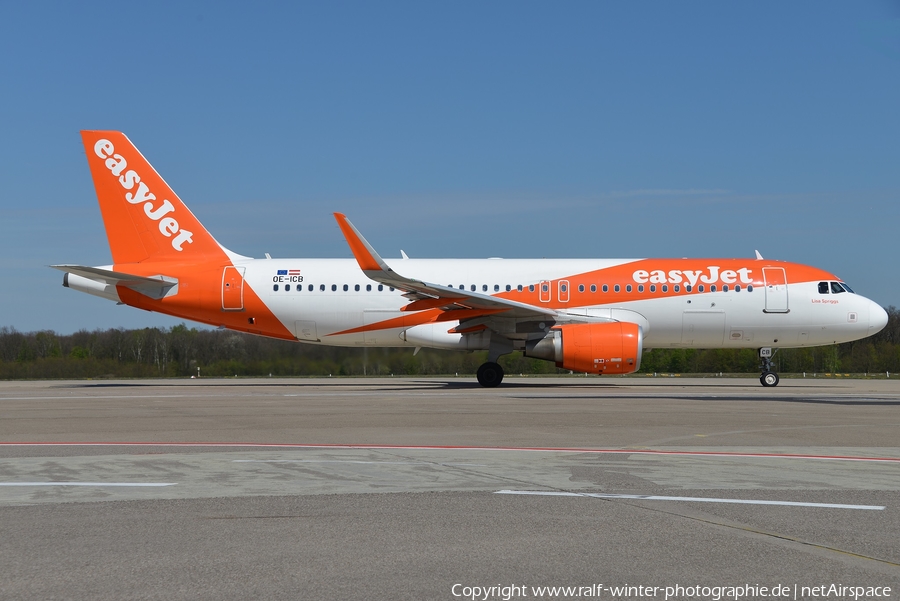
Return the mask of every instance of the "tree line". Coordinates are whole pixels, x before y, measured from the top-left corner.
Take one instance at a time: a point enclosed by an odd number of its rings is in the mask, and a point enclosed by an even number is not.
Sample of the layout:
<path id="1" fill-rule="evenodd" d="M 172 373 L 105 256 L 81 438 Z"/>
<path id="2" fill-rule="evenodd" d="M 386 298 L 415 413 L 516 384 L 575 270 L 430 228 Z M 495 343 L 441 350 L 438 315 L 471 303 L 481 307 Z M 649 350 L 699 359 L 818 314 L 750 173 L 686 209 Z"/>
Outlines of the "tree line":
<path id="1" fill-rule="evenodd" d="M 8 327 L 0 328 L 0 379 L 127 378 L 204 376 L 210 377 L 299 376 L 472 375 L 486 358 L 486 352 L 465 353 L 427 349 L 415 354 L 408 348 L 342 348 L 305 344 L 253 336 L 225 330 L 195 329 L 182 324 L 169 328 L 82 330 L 65 336 L 49 330 L 23 333 Z M 892 306 L 886 309 L 889 317 L 887 326 L 875 336 L 854 342 L 830 346 L 778 350 L 772 362 L 779 373 L 831 373 L 878 374 L 900 371 L 900 310 Z M 640 372 L 647 373 L 758 373 L 759 360 L 754 349 L 653 349 L 644 353 Z M 539 374 L 568 373 L 549 362 L 523 357 L 519 352 L 500 358 L 506 373 Z"/>

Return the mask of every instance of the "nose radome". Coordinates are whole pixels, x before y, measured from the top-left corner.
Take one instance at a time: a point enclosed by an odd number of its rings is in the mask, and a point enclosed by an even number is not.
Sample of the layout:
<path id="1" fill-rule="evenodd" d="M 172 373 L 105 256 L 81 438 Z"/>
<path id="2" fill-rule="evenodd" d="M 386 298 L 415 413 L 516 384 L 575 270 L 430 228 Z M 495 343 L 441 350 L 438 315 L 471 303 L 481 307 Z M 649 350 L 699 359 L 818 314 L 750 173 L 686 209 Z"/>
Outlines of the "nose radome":
<path id="1" fill-rule="evenodd" d="M 888 320 L 888 316 L 885 310 L 878 304 L 873 301 L 870 301 L 869 318 L 869 335 L 874 334 L 882 330 L 887 324 Z"/>

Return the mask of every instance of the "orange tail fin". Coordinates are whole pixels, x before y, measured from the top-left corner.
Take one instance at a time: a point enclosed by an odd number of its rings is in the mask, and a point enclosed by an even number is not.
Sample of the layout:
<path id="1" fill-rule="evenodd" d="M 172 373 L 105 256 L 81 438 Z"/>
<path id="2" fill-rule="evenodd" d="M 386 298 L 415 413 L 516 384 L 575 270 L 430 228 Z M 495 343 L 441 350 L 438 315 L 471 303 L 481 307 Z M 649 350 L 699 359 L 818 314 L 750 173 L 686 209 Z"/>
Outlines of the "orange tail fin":
<path id="1" fill-rule="evenodd" d="M 147 260 L 194 260 L 225 256 L 225 251 L 208 232 L 123 133 L 114 131 L 81 131 L 82 136 L 113 258 L 114 264 L 137 263 Z"/>

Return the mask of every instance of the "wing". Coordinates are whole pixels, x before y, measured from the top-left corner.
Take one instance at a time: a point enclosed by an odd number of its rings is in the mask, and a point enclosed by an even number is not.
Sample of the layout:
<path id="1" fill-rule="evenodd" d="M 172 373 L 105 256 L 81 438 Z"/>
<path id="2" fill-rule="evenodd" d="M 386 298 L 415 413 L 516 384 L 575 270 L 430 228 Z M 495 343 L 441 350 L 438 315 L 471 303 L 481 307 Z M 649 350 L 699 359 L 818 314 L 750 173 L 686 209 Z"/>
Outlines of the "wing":
<path id="1" fill-rule="evenodd" d="M 485 315 L 516 319 L 542 319 L 555 322 L 568 321 L 568 317 L 554 310 L 479 293 L 467 291 L 405 277 L 397 273 L 384 261 L 351 222 L 342 213 L 334 213 L 335 217 L 360 267 L 366 276 L 375 281 L 405 292 L 404 296 L 413 302 L 404 307 L 403 311 L 416 311 L 430 309 L 439 309 L 449 312 L 457 310 L 465 311 L 465 320 Z"/>

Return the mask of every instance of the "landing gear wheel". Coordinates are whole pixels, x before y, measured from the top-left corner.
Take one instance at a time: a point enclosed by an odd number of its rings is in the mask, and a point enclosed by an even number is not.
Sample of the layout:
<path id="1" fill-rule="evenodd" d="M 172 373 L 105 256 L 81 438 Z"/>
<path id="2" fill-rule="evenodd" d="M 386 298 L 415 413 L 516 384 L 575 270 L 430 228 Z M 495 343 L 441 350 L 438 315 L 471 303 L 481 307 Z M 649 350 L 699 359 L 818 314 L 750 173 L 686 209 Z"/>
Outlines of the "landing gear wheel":
<path id="1" fill-rule="evenodd" d="M 502 367 L 498 364 L 493 362 L 486 362 L 479 367 L 477 371 L 477 381 L 484 387 L 488 387 L 489 388 L 498 386 L 502 381 L 504 374 Z"/>
<path id="2" fill-rule="evenodd" d="M 761 375 L 760 380 L 761 384 L 765 387 L 774 387 L 778 385 L 780 379 L 777 373 L 773 372 L 766 372 Z"/>
<path id="3" fill-rule="evenodd" d="M 769 347 L 764 347 L 757 350 L 762 364 L 760 365 L 762 372 L 760 379 L 762 386 L 767 387 L 774 387 L 778 385 L 779 381 L 779 376 L 772 369 L 772 358 L 777 350 Z"/>

